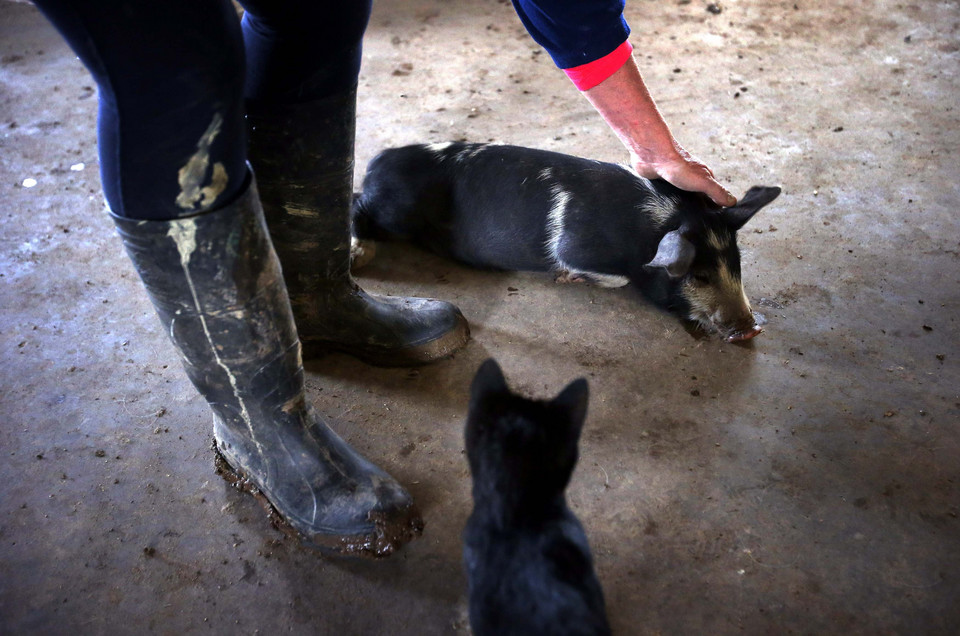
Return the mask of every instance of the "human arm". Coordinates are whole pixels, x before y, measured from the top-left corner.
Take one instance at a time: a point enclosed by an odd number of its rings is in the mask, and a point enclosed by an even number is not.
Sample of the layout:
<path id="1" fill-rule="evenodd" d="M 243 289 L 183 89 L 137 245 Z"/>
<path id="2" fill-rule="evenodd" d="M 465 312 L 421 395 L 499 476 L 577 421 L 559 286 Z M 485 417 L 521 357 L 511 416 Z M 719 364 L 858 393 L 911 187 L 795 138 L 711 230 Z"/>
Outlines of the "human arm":
<path id="1" fill-rule="evenodd" d="M 716 181 L 711 170 L 684 150 L 674 138 L 644 83 L 627 40 L 630 30 L 622 15 L 624 0 L 513 0 L 514 7 L 531 36 L 548 51 L 556 65 L 562 69 L 590 102 L 628 150 L 634 167 L 640 175 L 650 178 L 660 177 L 683 189 L 703 192 L 719 205 L 732 206 L 737 200 Z"/>
<path id="2" fill-rule="evenodd" d="M 673 136 L 645 85 L 635 61 L 631 55 L 622 66 L 601 82 L 582 92 L 631 154 L 631 162 L 639 175 L 649 178 L 661 178 L 684 190 L 702 192 L 720 206 L 733 206 L 737 199 L 717 182 L 710 168 L 685 151 Z"/>

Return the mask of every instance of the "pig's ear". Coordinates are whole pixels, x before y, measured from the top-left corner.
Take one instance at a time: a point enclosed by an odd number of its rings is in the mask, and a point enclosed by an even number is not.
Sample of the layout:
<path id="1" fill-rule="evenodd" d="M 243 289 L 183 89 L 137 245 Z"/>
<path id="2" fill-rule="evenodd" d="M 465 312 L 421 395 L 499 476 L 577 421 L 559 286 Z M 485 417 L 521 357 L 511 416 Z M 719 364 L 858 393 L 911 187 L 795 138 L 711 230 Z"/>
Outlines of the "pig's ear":
<path id="1" fill-rule="evenodd" d="M 737 231 L 745 225 L 757 212 L 776 198 L 781 192 L 781 188 L 777 186 L 772 187 L 754 186 L 744 195 L 736 205 L 722 210 L 721 214 L 731 231 Z"/>
<path id="2" fill-rule="evenodd" d="M 694 259 L 696 251 L 695 246 L 681 234 L 680 230 L 674 230 L 667 233 L 660 241 L 656 255 L 645 267 L 664 268 L 670 277 L 677 278 L 685 275 Z"/>

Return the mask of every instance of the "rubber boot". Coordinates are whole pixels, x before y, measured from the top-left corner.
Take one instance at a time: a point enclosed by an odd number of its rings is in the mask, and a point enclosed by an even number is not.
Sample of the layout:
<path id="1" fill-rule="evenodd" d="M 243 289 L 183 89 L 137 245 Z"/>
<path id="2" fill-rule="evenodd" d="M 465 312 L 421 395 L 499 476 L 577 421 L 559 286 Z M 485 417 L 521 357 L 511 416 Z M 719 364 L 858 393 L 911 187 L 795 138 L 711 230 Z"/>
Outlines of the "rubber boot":
<path id="1" fill-rule="evenodd" d="M 367 461 L 328 428 L 306 401 L 300 347 L 279 264 L 269 239 L 253 178 L 240 198 L 222 209 L 172 221 L 145 221 L 113 217 L 126 247 L 168 334 L 179 352 L 189 377 L 214 411 L 214 440 L 229 481 L 266 498 L 280 518 L 311 548 L 378 557 L 387 555 L 422 531 L 422 521 L 410 495 L 391 477 Z"/>
<path id="2" fill-rule="evenodd" d="M 448 357 L 466 344 L 470 333 L 465 319 L 453 304 L 433 299 L 374 296 L 362 291 L 350 275 L 350 240 L 349 213 L 353 192 L 356 87 L 343 93 L 303 104 L 274 104 L 248 103 L 249 158 L 256 172 L 270 235 L 282 266 L 305 356 L 311 359 L 330 349 L 346 352 L 377 366 L 414 366 Z"/>

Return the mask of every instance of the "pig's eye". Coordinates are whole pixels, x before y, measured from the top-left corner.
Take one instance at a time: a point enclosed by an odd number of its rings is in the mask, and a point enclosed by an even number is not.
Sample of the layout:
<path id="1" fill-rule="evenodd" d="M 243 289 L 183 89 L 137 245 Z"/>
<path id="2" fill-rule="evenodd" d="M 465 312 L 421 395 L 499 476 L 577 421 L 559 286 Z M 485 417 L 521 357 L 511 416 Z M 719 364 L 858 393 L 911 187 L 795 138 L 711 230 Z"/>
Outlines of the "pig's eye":
<path id="1" fill-rule="evenodd" d="M 692 278 L 693 278 L 695 282 L 706 285 L 710 283 L 710 277 L 706 274 L 692 274 Z"/>

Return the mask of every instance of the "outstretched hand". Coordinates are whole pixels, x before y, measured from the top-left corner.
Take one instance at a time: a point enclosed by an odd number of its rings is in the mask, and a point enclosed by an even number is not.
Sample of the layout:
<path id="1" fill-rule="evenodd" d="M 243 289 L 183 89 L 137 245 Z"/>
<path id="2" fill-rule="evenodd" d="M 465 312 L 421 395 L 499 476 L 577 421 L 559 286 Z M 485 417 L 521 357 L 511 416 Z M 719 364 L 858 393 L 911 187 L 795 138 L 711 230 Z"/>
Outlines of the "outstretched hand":
<path id="1" fill-rule="evenodd" d="M 631 163 L 639 175 L 650 179 L 660 178 L 683 190 L 704 193 L 719 206 L 728 207 L 735 205 L 738 200 L 717 181 L 711 169 L 675 143 L 675 152 L 665 158 L 657 157 L 646 159 L 641 158 L 635 153 L 631 152 Z"/>
<path id="2" fill-rule="evenodd" d="M 638 174 L 647 178 L 661 178 L 684 190 L 702 192 L 718 205 L 728 207 L 736 204 L 736 198 L 716 180 L 710 168 L 692 156 L 677 143 L 647 89 L 632 56 L 622 67 L 601 83 L 583 93 L 630 152 L 631 162 Z"/>

